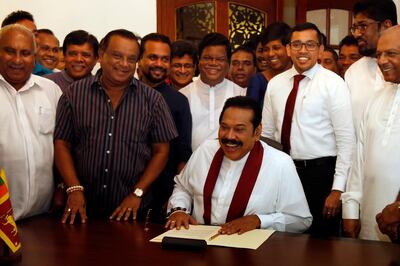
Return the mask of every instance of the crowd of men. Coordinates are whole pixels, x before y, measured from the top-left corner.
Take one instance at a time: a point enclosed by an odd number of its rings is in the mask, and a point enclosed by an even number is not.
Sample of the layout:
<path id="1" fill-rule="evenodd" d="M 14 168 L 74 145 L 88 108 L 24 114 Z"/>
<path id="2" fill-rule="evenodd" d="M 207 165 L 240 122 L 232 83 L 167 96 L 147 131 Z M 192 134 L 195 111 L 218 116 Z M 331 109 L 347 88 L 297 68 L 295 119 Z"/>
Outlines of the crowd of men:
<path id="1" fill-rule="evenodd" d="M 222 234 L 242 233 L 257 228 L 270 228 L 281 231 L 304 232 L 319 237 L 341 236 L 386 241 L 400 240 L 400 179 L 397 175 L 400 163 L 400 44 L 400 28 L 397 24 L 396 7 L 392 0 L 356 2 L 353 11 L 352 35 L 345 36 L 339 45 L 339 54 L 326 44 L 326 39 L 315 24 L 305 23 L 291 27 L 281 22 L 268 25 L 255 41 L 233 49 L 227 37 L 219 33 L 208 33 L 199 43 L 196 50 L 189 41 L 180 40 L 173 42 L 163 34 L 151 33 L 139 38 L 129 30 L 121 29 L 111 31 L 99 42 L 95 36 L 83 30 L 71 31 L 61 45 L 50 29 L 37 29 L 32 15 L 24 11 L 13 12 L 4 19 L 0 33 L 0 101 L 2 129 L 0 133 L 0 166 L 6 170 L 15 219 L 18 220 L 52 210 L 62 212 L 62 223 L 87 222 L 88 217 L 106 217 L 117 220 L 143 219 L 151 208 L 153 221 L 165 223 L 166 228 L 187 228 L 189 224 L 220 224 Z M 91 73 L 97 62 L 101 67 L 96 73 Z"/>

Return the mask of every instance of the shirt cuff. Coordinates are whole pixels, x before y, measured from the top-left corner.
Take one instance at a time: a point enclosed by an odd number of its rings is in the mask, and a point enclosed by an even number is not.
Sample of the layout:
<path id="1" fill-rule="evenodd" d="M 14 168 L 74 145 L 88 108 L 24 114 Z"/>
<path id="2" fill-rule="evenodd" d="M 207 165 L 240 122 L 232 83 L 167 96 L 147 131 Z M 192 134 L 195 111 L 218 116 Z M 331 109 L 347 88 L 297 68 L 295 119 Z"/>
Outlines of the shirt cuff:
<path id="1" fill-rule="evenodd" d="M 346 184 L 347 178 L 343 176 L 335 176 L 334 179 L 332 187 L 332 190 L 337 190 L 343 192 L 345 191 Z"/>
<path id="2" fill-rule="evenodd" d="M 273 221 L 272 217 L 269 215 L 261 215 L 257 214 L 257 215 L 260 220 L 260 228 L 262 229 L 266 229 L 272 227 Z"/>
<path id="3" fill-rule="evenodd" d="M 350 200 L 346 202 L 343 202 L 342 207 L 342 218 L 345 219 L 359 219 L 359 205 L 357 201 L 353 200 Z"/>

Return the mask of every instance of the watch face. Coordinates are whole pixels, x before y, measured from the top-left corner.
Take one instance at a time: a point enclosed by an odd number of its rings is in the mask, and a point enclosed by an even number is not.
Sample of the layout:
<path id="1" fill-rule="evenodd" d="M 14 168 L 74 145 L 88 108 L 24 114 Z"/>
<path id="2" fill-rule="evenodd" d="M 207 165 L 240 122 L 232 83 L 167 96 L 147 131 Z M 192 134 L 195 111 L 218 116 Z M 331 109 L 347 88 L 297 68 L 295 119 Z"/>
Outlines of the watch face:
<path id="1" fill-rule="evenodd" d="M 138 188 L 136 188 L 134 192 L 134 194 L 138 197 L 142 197 L 143 193 L 143 190 Z"/>

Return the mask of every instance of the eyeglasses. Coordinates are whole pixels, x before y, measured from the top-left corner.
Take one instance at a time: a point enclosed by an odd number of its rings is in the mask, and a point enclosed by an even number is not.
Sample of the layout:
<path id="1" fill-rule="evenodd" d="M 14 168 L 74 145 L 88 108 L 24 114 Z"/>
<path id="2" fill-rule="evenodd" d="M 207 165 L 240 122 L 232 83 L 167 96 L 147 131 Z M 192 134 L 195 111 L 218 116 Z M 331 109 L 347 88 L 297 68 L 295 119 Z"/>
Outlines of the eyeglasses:
<path id="1" fill-rule="evenodd" d="M 370 25 L 374 24 L 378 24 L 382 23 L 378 21 L 374 21 L 372 22 L 368 22 L 370 23 L 365 22 L 358 24 L 353 24 L 350 28 L 351 33 L 354 34 L 355 34 L 357 30 L 361 33 L 364 33 Z"/>
<path id="2" fill-rule="evenodd" d="M 219 64 L 221 64 L 225 63 L 227 59 L 225 58 L 227 57 L 214 57 L 208 56 L 204 56 L 199 59 L 206 63 L 212 63 L 214 61 Z"/>
<path id="3" fill-rule="evenodd" d="M 310 40 L 310 41 L 303 42 L 299 41 L 294 41 L 290 42 L 290 45 L 292 49 L 298 51 L 302 49 L 303 45 L 305 46 L 306 50 L 311 51 L 313 51 L 317 49 L 320 45 L 318 42 Z"/>

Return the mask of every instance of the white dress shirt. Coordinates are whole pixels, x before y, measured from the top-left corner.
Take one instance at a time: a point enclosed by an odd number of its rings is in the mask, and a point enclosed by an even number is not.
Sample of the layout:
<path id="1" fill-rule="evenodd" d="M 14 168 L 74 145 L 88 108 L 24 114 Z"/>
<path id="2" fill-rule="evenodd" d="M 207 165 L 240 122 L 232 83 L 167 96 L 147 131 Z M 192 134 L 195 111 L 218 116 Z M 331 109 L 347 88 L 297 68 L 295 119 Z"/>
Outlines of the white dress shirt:
<path id="1" fill-rule="evenodd" d="M 244 215 L 257 215 L 261 222 L 261 228 L 271 228 L 275 230 L 293 232 L 303 232 L 311 225 L 312 219 L 301 183 L 292 160 L 285 154 L 261 142 L 264 149 L 263 160 L 259 174 L 246 208 Z M 192 216 L 200 223 L 204 223 L 203 215 L 204 211 L 203 198 L 203 192 L 204 186 L 210 166 L 215 154 L 219 148 L 218 140 L 207 140 L 194 152 L 181 174 L 175 177 L 176 184 L 168 205 L 168 209 L 175 207 L 183 207 L 191 211 L 193 206 Z M 215 187 L 212 195 L 211 216 L 211 224 L 224 224 L 239 179 L 249 154 L 237 161 L 232 161 L 224 157 Z"/>
<path id="2" fill-rule="evenodd" d="M 218 137 L 219 117 L 225 102 L 228 98 L 240 95 L 246 95 L 246 90 L 229 80 L 225 79 L 220 83 L 213 87 L 206 84 L 199 78 L 180 90 L 178 90 L 188 98 L 192 116 L 192 150 L 194 151 L 201 143 L 207 139 L 214 139 Z"/>
<path id="3" fill-rule="evenodd" d="M 370 99 L 372 99 L 375 93 L 377 93 L 384 85 L 384 80 L 380 70 L 377 64 L 376 58 L 375 58 L 365 56 L 353 64 L 352 64 L 345 74 L 345 81 L 347 84 L 350 91 L 353 115 L 353 120 L 356 134 L 358 134 L 363 112 L 367 105 Z"/>
<path id="4" fill-rule="evenodd" d="M 0 119 L 1 123 L 0 138 L 0 167 L 4 168 L 6 173 L 15 220 L 17 220 L 47 211 L 50 205 L 54 188 L 53 173 L 53 134 L 55 123 L 55 117 L 58 100 L 61 95 L 61 90 L 55 83 L 45 78 L 33 75 L 19 91 L 15 90 L 0 74 Z"/>
<path id="5" fill-rule="evenodd" d="M 355 144 L 354 130 L 351 112 L 350 96 L 345 83 L 338 75 L 317 64 L 312 68 L 302 74 L 306 77 L 300 81 L 293 114 L 290 139 L 291 147 L 291 157 L 296 160 L 305 160 L 331 156 L 337 156 L 334 179 L 332 190 L 344 191 L 349 169 L 351 164 L 353 148 Z M 292 68 L 276 76 L 269 81 L 263 107 L 263 131 L 262 135 L 280 142 L 282 124 L 284 116 L 286 102 L 293 86 L 293 77 L 299 73 L 292 66 Z"/>
<path id="6" fill-rule="evenodd" d="M 400 88 L 396 85 L 386 83 L 385 86 L 367 106 L 360 125 L 359 137 L 357 143 L 357 151 L 348 182 L 346 192 L 342 194 L 343 210 L 343 219 L 361 219 L 361 229 L 359 237 L 364 239 L 389 241 L 388 237 L 380 232 L 375 219 L 376 214 L 382 211 L 385 206 L 395 201 L 400 188 Z"/>

